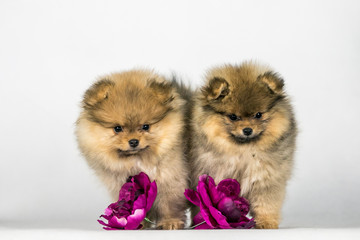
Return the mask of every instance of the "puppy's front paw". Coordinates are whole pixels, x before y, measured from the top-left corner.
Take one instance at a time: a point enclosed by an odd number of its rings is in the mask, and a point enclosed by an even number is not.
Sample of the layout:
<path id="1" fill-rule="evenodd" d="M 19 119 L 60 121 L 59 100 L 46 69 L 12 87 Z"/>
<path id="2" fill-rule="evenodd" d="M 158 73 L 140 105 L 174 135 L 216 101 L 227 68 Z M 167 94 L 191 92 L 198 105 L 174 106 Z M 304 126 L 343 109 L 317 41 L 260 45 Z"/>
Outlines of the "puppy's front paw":
<path id="1" fill-rule="evenodd" d="M 258 229 L 278 229 L 279 221 L 275 218 L 277 217 L 272 218 L 271 216 L 267 216 L 265 217 L 259 217 L 255 218 L 256 224 L 255 228 L 256 227 Z"/>
<path id="2" fill-rule="evenodd" d="M 169 230 L 173 230 L 182 229 L 184 228 L 184 222 L 182 220 L 178 219 L 163 219 L 165 220 L 161 220 L 157 225 L 157 229 Z"/>

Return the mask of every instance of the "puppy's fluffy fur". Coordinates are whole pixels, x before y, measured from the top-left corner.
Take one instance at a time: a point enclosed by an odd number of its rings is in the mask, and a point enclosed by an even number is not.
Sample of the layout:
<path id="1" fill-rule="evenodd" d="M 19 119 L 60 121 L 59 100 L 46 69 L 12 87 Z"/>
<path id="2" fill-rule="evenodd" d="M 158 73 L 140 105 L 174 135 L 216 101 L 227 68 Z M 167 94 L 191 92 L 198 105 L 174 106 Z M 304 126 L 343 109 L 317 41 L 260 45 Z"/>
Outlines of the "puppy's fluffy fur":
<path id="1" fill-rule="evenodd" d="M 89 88 L 86 92 L 82 104 L 82 111 L 77 122 L 76 133 L 79 146 L 88 163 L 108 188 L 114 201 L 117 200 L 120 189 L 130 175 L 135 175 L 142 171 L 148 174 L 151 180 L 156 180 L 158 188 L 158 194 L 153 206 L 147 217 L 156 222 L 157 228 L 168 229 L 178 229 L 184 226 L 186 202 L 183 193 L 188 181 L 188 172 L 184 159 L 184 143 L 183 138 L 185 126 L 184 114 L 186 110 L 186 102 L 180 95 L 174 83 L 165 79 L 151 71 L 143 70 L 134 70 L 103 77 Z M 138 144 L 130 144 L 129 140 L 138 140 Z"/>
<path id="2" fill-rule="evenodd" d="M 195 102 L 193 110 L 192 129 L 193 134 L 191 148 L 192 187 L 196 186 L 198 177 L 203 174 L 208 174 L 214 178 L 216 183 L 225 178 L 235 178 L 241 183 L 241 194 L 250 201 L 251 215 L 255 217 L 258 228 L 278 228 L 280 217 L 280 212 L 285 192 L 286 183 L 290 176 L 293 163 L 293 157 L 297 132 L 292 108 L 283 89 L 284 83 L 280 77 L 269 68 L 249 62 L 238 66 L 227 65 L 211 69 L 207 74 L 205 86 L 196 93 Z"/>

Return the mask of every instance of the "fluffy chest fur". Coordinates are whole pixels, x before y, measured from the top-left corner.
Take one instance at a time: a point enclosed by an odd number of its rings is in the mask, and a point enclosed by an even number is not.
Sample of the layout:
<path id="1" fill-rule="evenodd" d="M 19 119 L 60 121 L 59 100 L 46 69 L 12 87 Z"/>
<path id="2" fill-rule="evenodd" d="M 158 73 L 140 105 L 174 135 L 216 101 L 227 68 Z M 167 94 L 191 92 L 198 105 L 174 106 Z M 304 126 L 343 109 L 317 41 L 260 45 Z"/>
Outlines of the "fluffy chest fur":
<path id="1" fill-rule="evenodd" d="M 216 183 L 217 183 L 226 178 L 235 178 L 241 183 L 241 195 L 247 195 L 252 189 L 252 185 L 256 182 L 266 185 L 268 180 L 272 177 L 277 175 L 276 172 L 279 167 L 271 161 L 271 156 L 258 150 L 253 147 L 243 147 L 239 153 L 235 155 L 221 154 L 211 151 L 205 151 L 199 155 L 197 167 L 198 175 L 204 174 L 206 173 L 214 177 Z"/>

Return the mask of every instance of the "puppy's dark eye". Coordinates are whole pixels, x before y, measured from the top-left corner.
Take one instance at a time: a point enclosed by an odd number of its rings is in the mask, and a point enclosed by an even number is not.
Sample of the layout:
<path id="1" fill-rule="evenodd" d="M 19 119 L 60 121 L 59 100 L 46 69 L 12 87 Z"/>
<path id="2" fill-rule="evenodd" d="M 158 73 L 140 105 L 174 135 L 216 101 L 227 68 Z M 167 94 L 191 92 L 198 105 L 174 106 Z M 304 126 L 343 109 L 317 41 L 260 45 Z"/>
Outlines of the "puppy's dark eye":
<path id="1" fill-rule="evenodd" d="M 229 119 L 233 121 L 235 121 L 239 118 L 234 114 L 230 114 L 229 116 L 228 114 Z"/>
<path id="2" fill-rule="evenodd" d="M 142 126 L 142 130 L 148 131 L 150 127 L 149 124 L 145 124 Z"/>
<path id="3" fill-rule="evenodd" d="M 256 113 L 254 117 L 259 119 L 260 118 L 262 117 L 262 113 L 261 112 L 257 112 L 259 113 Z"/>
<path id="4" fill-rule="evenodd" d="M 115 126 L 114 128 L 114 132 L 117 133 L 124 131 L 123 130 L 121 126 Z"/>

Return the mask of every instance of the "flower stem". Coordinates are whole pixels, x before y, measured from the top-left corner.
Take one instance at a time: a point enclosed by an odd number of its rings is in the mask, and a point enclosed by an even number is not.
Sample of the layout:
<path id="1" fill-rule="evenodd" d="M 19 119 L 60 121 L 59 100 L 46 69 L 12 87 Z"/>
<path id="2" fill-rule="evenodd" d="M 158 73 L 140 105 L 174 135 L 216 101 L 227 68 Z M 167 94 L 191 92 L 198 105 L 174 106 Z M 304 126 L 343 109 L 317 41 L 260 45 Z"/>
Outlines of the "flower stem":
<path id="1" fill-rule="evenodd" d="M 202 224 L 206 223 L 206 221 L 202 221 L 204 222 L 201 222 L 193 226 L 189 227 L 189 229 L 193 229 L 197 227 L 198 226 L 202 225 Z"/>
<path id="2" fill-rule="evenodd" d="M 149 219 L 145 217 L 144 220 L 152 224 L 155 224 L 155 222 L 154 222 Z"/>

